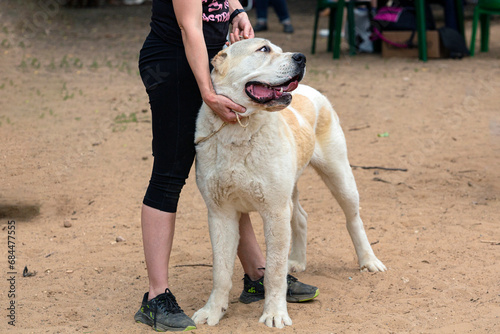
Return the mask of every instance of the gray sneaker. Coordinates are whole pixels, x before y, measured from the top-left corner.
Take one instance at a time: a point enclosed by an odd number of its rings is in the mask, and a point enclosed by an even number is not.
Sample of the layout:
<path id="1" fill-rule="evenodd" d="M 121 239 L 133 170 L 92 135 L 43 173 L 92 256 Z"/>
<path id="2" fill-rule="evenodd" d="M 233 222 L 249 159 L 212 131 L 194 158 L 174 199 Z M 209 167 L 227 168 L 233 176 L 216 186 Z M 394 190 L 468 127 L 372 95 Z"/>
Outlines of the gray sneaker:
<path id="1" fill-rule="evenodd" d="M 311 300 L 315 298 L 319 295 L 319 290 L 317 287 L 302 283 L 298 279 L 291 275 L 287 275 L 287 294 L 286 296 L 287 302 L 303 302 Z M 240 302 L 248 304 L 265 298 L 264 277 L 262 277 L 256 281 L 252 281 L 246 273 L 244 277 L 244 287 L 239 299 Z"/>
<path id="2" fill-rule="evenodd" d="M 292 25 L 289 23 L 285 24 L 283 24 L 283 31 L 286 33 L 294 33 L 294 29 Z"/>
<path id="3" fill-rule="evenodd" d="M 148 293 L 145 293 L 143 299 L 141 307 L 134 317 L 135 321 L 139 323 L 143 323 L 152 327 L 154 330 L 162 332 L 167 331 L 187 331 L 196 329 L 196 326 L 193 320 L 186 315 L 176 302 L 175 296 L 171 293 L 169 289 L 166 289 L 165 292 L 148 301 Z"/>

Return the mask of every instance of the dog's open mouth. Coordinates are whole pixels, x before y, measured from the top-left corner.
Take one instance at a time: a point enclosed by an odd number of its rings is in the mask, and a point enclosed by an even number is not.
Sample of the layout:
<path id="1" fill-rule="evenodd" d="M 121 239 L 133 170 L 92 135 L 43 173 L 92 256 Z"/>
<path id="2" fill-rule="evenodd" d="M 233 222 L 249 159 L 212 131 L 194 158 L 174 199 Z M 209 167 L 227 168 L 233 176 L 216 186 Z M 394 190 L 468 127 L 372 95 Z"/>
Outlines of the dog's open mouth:
<path id="1" fill-rule="evenodd" d="M 291 92 L 297 88 L 300 80 L 300 74 L 292 78 L 286 82 L 278 85 L 271 85 L 255 81 L 248 82 L 245 87 L 245 91 L 248 96 L 253 100 L 259 103 L 266 103 L 273 100 L 278 100 L 290 96 L 290 92 Z"/>

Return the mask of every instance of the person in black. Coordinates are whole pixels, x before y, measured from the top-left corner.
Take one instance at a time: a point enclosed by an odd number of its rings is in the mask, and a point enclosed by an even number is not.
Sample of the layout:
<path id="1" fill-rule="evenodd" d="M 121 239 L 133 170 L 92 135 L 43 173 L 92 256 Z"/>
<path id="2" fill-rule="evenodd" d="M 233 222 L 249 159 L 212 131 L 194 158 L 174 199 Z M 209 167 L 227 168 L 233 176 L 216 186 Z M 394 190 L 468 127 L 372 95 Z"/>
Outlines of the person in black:
<path id="1" fill-rule="evenodd" d="M 194 137 L 197 114 L 204 101 L 224 122 L 233 123 L 237 121 L 234 111 L 243 113 L 246 109 L 227 98 L 216 93 L 211 82 L 209 61 L 225 46 L 230 23 L 233 27 L 230 36 L 231 44 L 243 38 L 254 38 L 254 33 L 248 17 L 237 0 L 152 0 L 151 30 L 140 51 L 139 70 L 148 95 L 152 114 L 152 149 L 154 158 L 152 174 L 143 202 L 141 217 L 144 250 L 149 281 L 149 291 L 144 295 L 141 307 L 134 317 L 136 321 L 150 325 L 156 330 L 188 330 L 196 328 L 195 324 L 180 308 L 169 288 L 168 279 L 169 258 L 172 247 L 177 207 L 180 193 L 193 163 L 195 154 Z M 238 255 L 245 272 L 244 287 L 253 293 L 250 298 L 242 293 L 241 302 L 250 302 L 264 298 L 263 288 L 259 281 L 264 275 L 265 259 L 257 242 L 248 214 L 242 214 L 240 222 L 240 240 Z M 299 292 L 301 299 L 305 292 L 309 299 L 316 297 L 318 289 L 294 280 L 290 275 L 289 295 Z"/>
<path id="2" fill-rule="evenodd" d="M 273 6 L 274 10 L 280 21 L 283 26 L 283 31 L 286 33 L 293 33 L 294 29 L 291 23 L 291 19 L 290 17 L 286 0 L 256 0 L 255 4 L 257 17 L 257 22 L 254 28 L 255 32 L 267 31 L 268 29 L 267 23 L 268 15 L 268 9 L 269 5 Z"/>

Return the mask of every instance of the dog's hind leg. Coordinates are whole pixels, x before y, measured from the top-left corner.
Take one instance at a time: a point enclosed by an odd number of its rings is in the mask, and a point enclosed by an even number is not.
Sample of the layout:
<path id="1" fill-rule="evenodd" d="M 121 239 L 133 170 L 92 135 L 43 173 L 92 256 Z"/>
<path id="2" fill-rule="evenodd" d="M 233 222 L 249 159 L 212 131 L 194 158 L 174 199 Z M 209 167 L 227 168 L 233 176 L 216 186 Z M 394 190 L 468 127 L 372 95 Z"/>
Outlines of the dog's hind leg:
<path id="1" fill-rule="evenodd" d="M 370 271 L 374 272 L 387 270 L 383 263 L 376 257 L 369 243 L 359 212 L 359 195 L 357 189 L 355 180 L 347 157 L 347 151 L 344 137 L 341 128 L 337 124 L 332 131 L 332 138 L 336 138 L 320 144 L 316 147 L 311 164 L 319 174 L 334 196 L 345 214 L 347 228 L 355 248 L 357 254 L 359 266 L 362 271 Z"/>
<path id="2" fill-rule="evenodd" d="M 293 210 L 291 222 L 292 236 L 291 252 L 288 261 L 288 272 L 300 272 L 305 270 L 306 266 L 307 231 L 307 214 L 301 206 L 299 200 L 299 193 L 296 186 L 292 197 L 293 205 Z"/>
<path id="3" fill-rule="evenodd" d="M 232 286 L 232 277 L 239 238 L 239 227 L 238 222 L 241 214 L 234 212 L 229 213 L 225 212 L 213 212 L 213 210 L 209 210 L 209 229 L 213 253 L 213 288 L 210 296 L 205 306 L 199 310 L 193 315 L 193 319 L 197 324 L 206 323 L 211 326 L 216 325 L 226 312 L 228 305 L 228 298 L 230 290 Z"/>

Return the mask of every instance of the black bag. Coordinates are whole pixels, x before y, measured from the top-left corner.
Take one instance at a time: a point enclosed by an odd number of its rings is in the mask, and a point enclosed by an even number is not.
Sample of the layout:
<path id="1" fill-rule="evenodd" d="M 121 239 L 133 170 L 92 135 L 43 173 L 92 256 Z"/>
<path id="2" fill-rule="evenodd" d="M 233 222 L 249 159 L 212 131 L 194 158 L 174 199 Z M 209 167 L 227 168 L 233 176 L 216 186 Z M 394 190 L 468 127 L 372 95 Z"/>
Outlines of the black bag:
<path id="1" fill-rule="evenodd" d="M 409 31 L 417 29 L 416 11 L 414 6 L 395 6 L 391 7 L 382 7 L 377 10 L 377 14 L 373 17 L 373 26 L 378 28 L 381 31 L 399 31 L 404 30 Z M 436 30 L 435 23 L 430 5 L 426 4 L 425 8 L 426 26 L 426 30 Z"/>
<path id="2" fill-rule="evenodd" d="M 470 54 L 468 49 L 464 38 L 459 32 L 454 29 L 447 27 L 443 27 L 438 29 L 439 35 L 444 48 L 449 51 L 449 58 L 460 59 L 465 56 L 469 56 Z"/>
<path id="3" fill-rule="evenodd" d="M 373 27 L 373 40 L 381 39 L 394 46 L 404 48 L 408 48 L 415 47 L 415 43 L 413 41 L 417 28 L 416 11 L 413 6 L 397 6 L 392 7 L 383 7 L 378 10 L 376 15 L 374 16 L 372 25 Z M 382 31 L 413 31 L 408 41 L 402 44 L 393 42 L 389 40 L 382 35 Z M 426 5 L 425 9 L 426 11 L 426 30 L 435 30 L 435 23 L 430 6 Z M 401 3 L 399 4 L 403 5 L 405 4 Z"/>

